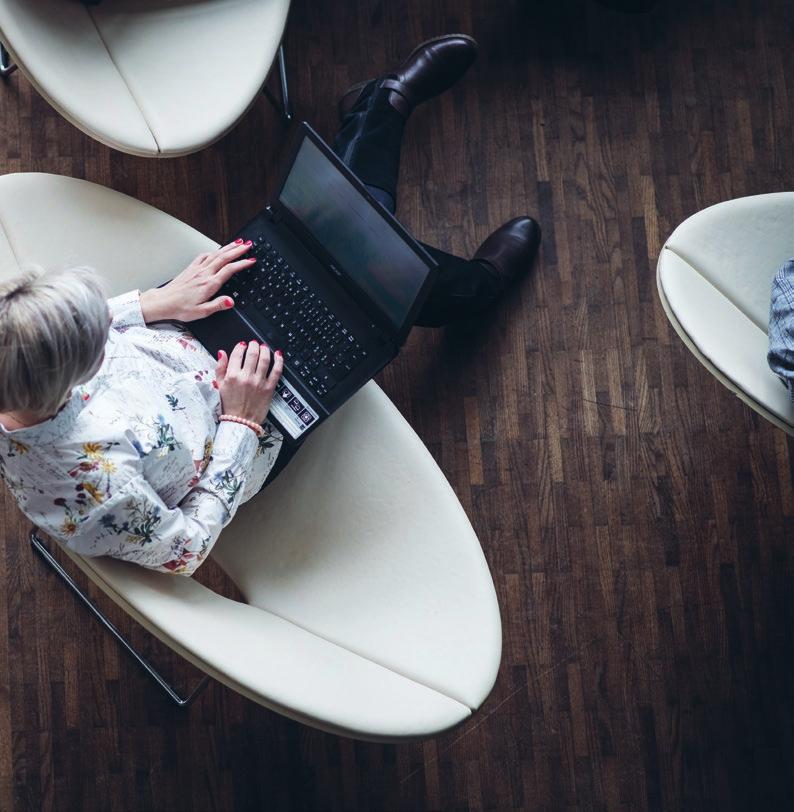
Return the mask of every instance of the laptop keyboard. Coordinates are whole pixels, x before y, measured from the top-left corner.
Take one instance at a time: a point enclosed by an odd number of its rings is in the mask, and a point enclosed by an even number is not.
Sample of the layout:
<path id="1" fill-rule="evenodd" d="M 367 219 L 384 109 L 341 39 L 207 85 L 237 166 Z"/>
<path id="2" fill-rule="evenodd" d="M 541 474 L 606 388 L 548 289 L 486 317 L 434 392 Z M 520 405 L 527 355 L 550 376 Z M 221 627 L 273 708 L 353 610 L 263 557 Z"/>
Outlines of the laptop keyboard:
<path id="1" fill-rule="evenodd" d="M 281 348 L 290 367 L 318 397 L 325 397 L 367 357 L 367 351 L 362 348 L 349 329 L 262 235 L 254 239 L 249 254 L 259 260 L 252 268 L 235 274 L 224 288 L 241 309 L 259 311 L 266 319 L 267 329 L 263 331 L 270 345 L 275 348 Z"/>

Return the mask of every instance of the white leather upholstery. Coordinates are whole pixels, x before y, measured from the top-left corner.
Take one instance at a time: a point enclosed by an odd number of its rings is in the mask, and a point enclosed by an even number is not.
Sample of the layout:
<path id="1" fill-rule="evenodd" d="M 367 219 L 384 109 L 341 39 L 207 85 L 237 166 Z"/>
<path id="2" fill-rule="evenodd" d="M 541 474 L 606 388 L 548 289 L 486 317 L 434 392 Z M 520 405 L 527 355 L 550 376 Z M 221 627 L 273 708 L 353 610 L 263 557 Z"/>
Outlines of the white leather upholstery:
<path id="1" fill-rule="evenodd" d="M 794 433 L 794 411 L 787 390 L 767 365 L 766 356 L 768 345 L 767 330 L 772 279 L 782 263 L 794 255 L 794 193 L 777 193 L 737 199 L 718 204 L 693 215 L 676 229 L 665 244 L 658 262 L 657 279 L 661 299 L 671 323 L 693 353 L 723 383 L 754 409 L 789 433 Z"/>
<path id="2" fill-rule="evenodd" d="M 222 682 L 258 702 L 314 726 L 362 738 L 387 740 L 430 735 L 466 719 L 486 698 L 494 683 L 501 655 L 501 626 L 494 588 L 480 545 L 455 495 L 422 443 L 377 385 L 371 382 L 310 438 L 279 479 L 239 511 L 211 554 L 243 591 L 247 605 L 214 594 L 195 580 L 155 573 L 114 560 L 71 558 L 111 597 L 163 641 Z M 23 174 L 0 177 L 0 275 L 15 271 L 17 264 L 32 260 L 46 267 L 90 263 L 107 277 L 112 293 L 160 282 L 214 243 L 183 223 L 133 199 L 87 182 L 51 175 Z"/>
<path id="3" fill-rule="evenodd" d="M 268 75 L 284 31 L 290 0 L 103 0 L 98 6 L 87 6 L 77 0 L 0 0 L 0 37 L 23 72 L 43 96 L 74 125 L 101 142 L 126 152 L 144 156 L 173 156 L 191 153 L 208 145 L 230 130 L 251 104 Z"/>

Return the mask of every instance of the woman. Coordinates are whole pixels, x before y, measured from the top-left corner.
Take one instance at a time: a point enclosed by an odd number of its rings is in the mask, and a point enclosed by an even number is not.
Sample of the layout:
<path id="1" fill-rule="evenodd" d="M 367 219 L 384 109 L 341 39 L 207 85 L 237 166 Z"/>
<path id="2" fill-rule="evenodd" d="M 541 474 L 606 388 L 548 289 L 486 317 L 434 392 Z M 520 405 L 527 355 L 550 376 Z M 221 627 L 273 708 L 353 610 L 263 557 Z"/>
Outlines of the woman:
<path id="1" fill-rule="evenodd" d="M 33 522 L 83 556 L 109 555 L 162 571 L 190 575 L 199 566 L 238 507 L 280 471 L 289 459 L 280 434 L 265 418 L 284 364 L 280 353 L 256 342 L 242 343 L 213 360 L 183 325 L 235 304 L 220 292 L 225 282 L 255 261 L 245 256 L 250 244 L 239 241 L 202 255 L 164 287 L 105 300 L 98 278 L 87 269 L 25 274 L 0 285 L 0 472 L 22 510 Z M 394 211 L 402 129 L 414 106 L 448 88 L 472 63 L 477 49 L 472 38 L 454 35 L 434 39 L 418 47 L 395 72 L 351 89 L 339 104 L 343 120 L 334 148 L 387 208 Z M 528 270 L 540 240 L 539 228 L 530 218 L 517 218 L 490 235 L 469 262 L 428 247 L 439 263 L 438 279 L 416 323 L 435 327 L 476 313 L 493 303 L 510 283 Z"/>

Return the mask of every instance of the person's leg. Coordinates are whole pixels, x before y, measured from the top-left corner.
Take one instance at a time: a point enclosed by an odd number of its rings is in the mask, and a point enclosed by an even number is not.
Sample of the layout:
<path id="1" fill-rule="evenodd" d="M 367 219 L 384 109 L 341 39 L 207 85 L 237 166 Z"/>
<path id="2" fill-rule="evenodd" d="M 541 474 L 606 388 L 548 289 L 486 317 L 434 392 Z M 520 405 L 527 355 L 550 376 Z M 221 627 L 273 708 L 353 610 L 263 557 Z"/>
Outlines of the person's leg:
<path id="1" fill-rule="evenodd" d="M 505 223 L 491 234 L 476 250 L 471 260 L 464 260 L 429 246 L 423 246 L 439 264 L 438 276 L 417 318 L 416 325 L 428 327 L 438 327 L 477 315 L 494 304 L 512 284 L 525 275 L 530 268 L 537 253 L 541 238 L 541 229 L 535 221 L 528 217 L 519 217 Z"/>
<path id="2" fill-rule="evenodd" d="M 396 206 L 396 192 L 399 170 L 400 155 L 405 119 L 388 101 L 390 91 L 382 88 L 378 80 L 373 80 L 366 85 L 355 104 L 344 117 L 339 131 L 334 139 L 333 148 L 339 157 L 367 187 L 371 193 L 389 212 L 394 213 Z"/>
<path id="3" fill-rule="evenodd" d="M 374 80 L 365 87 L 356 103 L 344 119 L 341 128 L 334 141 L 334 149 L 345 163 L 367 187 L 371 194 L 391 213 L 395 213 L 400 154 L 405 119 L 388 103 L 389 90 L 380 88 Z M 427 327 L 440 327 L 454 321 L 470 317 L 484 310 L 496 300 L 505 286 L 496 269 L 478 260 L 466 260 L 423 243 L 424 247 L 439 265 L 436 281 L 416 320 L 417 325 Z"/>
<path id="4" fill-rule="evenodd" d="M 438 327 L 475 315 L 492 305 L 510 282 L 530 264 L 539 240 L 539 230 L 534 222 L 524 218 L 509 223 L 498 230 L 479 248 L 473 260 L 465 260 L 428 245 L 423 246 L 439 264 L 437 279 L 415 322 L 419 326 Z M 334 149 L 343 161 L 365 185 L 373 196 L 391 213 L 395 212 L 401 147 L 406 117 L 405 99 L 393 88 L 402 86 L 388 79 L 401 75 L 397 72 L 353 88 L 344 95 L 340 103 L 341 127 L 334 140 Z M 422 53 L 420 48 L 411 56 L 414 60 Z M 457 47 L 466 47 L 466 43 L 457 42 Z"/>
<path id="5" fill-rule="evenodd" d="M 405 122 L 416 106 L 442 93 L 462 77 L 476 58 L 477 46 L 472 37 L 458 34 L 447 34 L 428 40 L 417 46 L 397 68 L 377 79 L 353 86 L 342 96 L 339 106 L 341 127 L 334 142 L 334 150 L 391 213 L 395 211 L 401 141 Z"/>
<path id="6" fill-rule="evenodd" d="M 365 86 L 356 102 L 344 118 L 333 145 L 336 153 L 367 187 L 371 194 L 391 213 L 395 212 L 400 155 L 405 119 L 389 103 L 389 90 L 379 87 L 379 82 L 373 81 Z M 474 314 L 485 308 L 498 294 L 498 279 L 480 262 L 465 260 L 424 244 L 425 249 L 439 264 L 437 280 L 416 322 L 419 326 L 436 327 Z"/>
<path id="7" fill-rule="evenodd" d="M 502 287 L 498 275 L 480 261 L 463 259 L 422 243 L 425 249 L 438 264 L 438 270 L 436 279 L 425 302 L 417 316 L 415 324 L 424 327 L 441 327 L 453 322 L 473 316 L 489 307 L 499 295 Z"/>
<path id="8" fill-rule="evenodd" d="M 522 225 L 521 221 L 511 221 L 496 232 L 480 248 L 472 260 L 463 259 L 426 244 L 422 245 L 438 264 L 437 278 L 416 320 L 417 326 L 438 327 L 479 314 L 496 301 L 514 274 L 512 269 L 506 274 L 504 267 L 508 252 L 518 253 L 517 260 L 529 266 L 539 241 L 539 228 L 526 217 L 522 223 L 531 225 L 524 248 L 520 245 L 485 252 L 483 261 L 479 257 L 485 247 L 498 236 L 512 229 L 512 235 L 515 239 L 516 224 Z M 346 116 L 334 142 L 334 150 L 367 187 L 371 194 L 391 213 L 395 213 L 400 154 L 405 120 L 388 102 L 389 91 L 381 88 L 373 81 L 367 85 L 356 103 Z M 537 228 L 537 241 L 530 231 Z"/>

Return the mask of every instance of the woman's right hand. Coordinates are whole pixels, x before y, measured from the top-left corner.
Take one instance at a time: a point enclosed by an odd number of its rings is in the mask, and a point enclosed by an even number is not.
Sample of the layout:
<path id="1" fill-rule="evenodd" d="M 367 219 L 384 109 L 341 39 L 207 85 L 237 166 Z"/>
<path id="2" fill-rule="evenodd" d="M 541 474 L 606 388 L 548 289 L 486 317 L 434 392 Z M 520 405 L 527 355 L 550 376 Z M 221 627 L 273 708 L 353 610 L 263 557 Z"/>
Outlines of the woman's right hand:
<path id="1" fill-rule="evenodd" d="M 268 373 L 271 357 L 270 349 L 265 345 L 252 340 L 250 343 L 240 342 L 229 355 L 224 351 L 218 352 L 218 363 L 216 369 L 216 379 L 220 393 L 223 412 L 261 425 L 265 420 L 271 404 L 275 389 L 283 371 L 283 357 L 280 350 L 275 352 L 272 370 Z"/>

